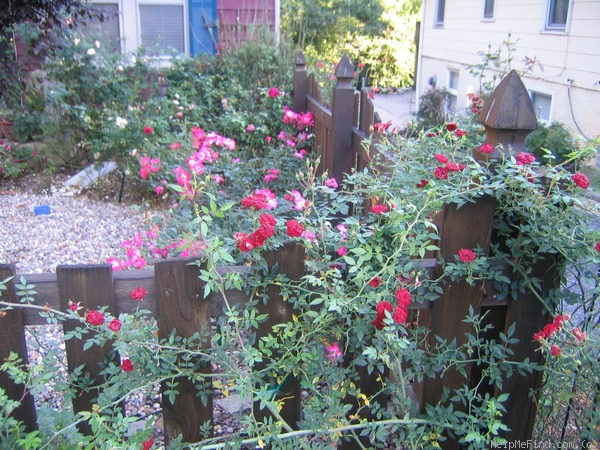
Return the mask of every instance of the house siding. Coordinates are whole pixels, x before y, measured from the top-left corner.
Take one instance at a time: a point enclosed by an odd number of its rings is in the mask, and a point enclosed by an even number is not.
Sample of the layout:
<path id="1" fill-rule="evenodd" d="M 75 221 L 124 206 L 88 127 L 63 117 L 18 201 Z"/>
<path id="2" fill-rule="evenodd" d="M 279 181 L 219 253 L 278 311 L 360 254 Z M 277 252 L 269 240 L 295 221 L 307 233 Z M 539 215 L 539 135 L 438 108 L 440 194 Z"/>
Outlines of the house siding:
<path id="1" fill-rule="evenodd" d="M 195 34 L 194 26 L 204 28 L 208 26 L 214 26 L 214 37 L 217 41 L 216 47 L 221 48 L 231 44 L 243 42 L 250 37 L 249 31 L 253 25 L 266 25 L 277 37 L 279 33 L 279 22 L 280 0 L 208 0 L 204 1 L 194 0 L 87 0 L 92 3 L 105 3 L 118 5 L 119 17 L 119 32 L 121 39 L 121 50 L 127 53 L 135 52 L 140 48 L 142 37 L 141 28 L 140 5 L 157 5 L 180 6 L 183 11 L 183 32 L 185 36 L 184 53 L 189 54 L 208 48 L 200 44 L 191 45 L 190 36 Z M 216 4 L 216 17 L 207 17 L 202 20 L 194 20 L 193 14 L 200 14 L 215 9 Z M 216 24 L 211 23 L 216 18 Z M 206 10 L 202 11 L 203 6 Z"/>
<path id="2" fill-rule="evenodd" d="M 486 52 L 489 44 L 494 52 L 507 37 L 510 30 L 513 40 L 518 40 L 511 67 L 519 71 L 525 68 L 523 62 L 526 57 L 536 58 L 538 62 L 522 79 L 528 89 L 552 95 L 552 106 L 550 120 L 562 122 L 575 133 L 579 134 L 578 126 L 588 138 L 600 135 L 600 126 L 597 118 L 600 114 L 600 0 L 572 0 L 570 16 L 566 32 L 550 32 L 544 30 L 544 19 L 546 12 L 546 0 L 496 0 L 495 20 L 483 20 L 483 1 L 458 0 L 446 3 L 444 26 L 434 26 L 437 0 L 424 0 L 419 54 L 420 59 L 416 85 L 420 97 L 428 88 L 428 79 L 433 76 L 437 77 L 437 87 L 447 87 L 449 70 L 459 70 L 459 81 L 457 90 L 457 105 L 459 112 L 468 106 L 467 94 L 479 90 L 479 81 L 469 73 L 468 67 L 480 63 L 483 59 L 477 52 Z M 569 84 L 568 80 L 574 80 L 570 84 L 571 104 L 568 93 Z M 572 120 L 571 105 L 577 122 Z"/>
<path id="3" fill-rule="evenodd" d="M 266 26 L 269 30 L 277 35 L 279 32 L 279 0 L 217 0 L 217 12 L 219 35 L 219 47 L 225 47 L 235 45 L 252 38 L 253 31 L 253 27 L 260 26 Z"/>

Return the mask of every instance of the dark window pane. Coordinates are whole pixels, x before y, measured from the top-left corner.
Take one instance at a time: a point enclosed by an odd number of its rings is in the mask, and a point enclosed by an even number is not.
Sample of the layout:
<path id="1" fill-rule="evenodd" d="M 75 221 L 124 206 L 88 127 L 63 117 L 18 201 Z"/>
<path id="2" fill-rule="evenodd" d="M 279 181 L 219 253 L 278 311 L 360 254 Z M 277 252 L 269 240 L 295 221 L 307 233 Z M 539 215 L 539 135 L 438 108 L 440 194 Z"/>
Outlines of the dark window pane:
<path id="1" fill-rule="evenodd" d="M 550 4 L 548 22 L 548 27 L 564 28 L 566 25 L 569 7 L 569 0 L 551 0 Z"/>
<path id="2" fill-rule="evenodd" d="M 437 11 L 436 24 L 443 24 L 444 22 L 445 2 L 445 0 L 438 0 Z"/>

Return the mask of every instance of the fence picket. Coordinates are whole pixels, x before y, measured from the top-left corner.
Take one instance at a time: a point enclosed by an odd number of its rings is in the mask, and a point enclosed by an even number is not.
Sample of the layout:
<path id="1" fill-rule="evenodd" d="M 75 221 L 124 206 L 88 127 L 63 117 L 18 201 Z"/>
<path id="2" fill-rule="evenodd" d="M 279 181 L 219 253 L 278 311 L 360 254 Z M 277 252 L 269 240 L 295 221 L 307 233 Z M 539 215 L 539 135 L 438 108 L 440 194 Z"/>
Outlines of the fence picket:
<path id="1" fill-rule="evenodd" d="M 256 333 L 257 342 L 263 337 L 273 332 L 273 326 L 291 321 L 294 312 L 291 304 L 282 297 L 280 287 L 272 283 L 267 289 L 268 303 L 263 303 L 260 299 L 256 306 L 258 314 L 268 314 L 266 321 L 260 323 Z M 267 262 L 267 266 L 271 271 L 276 264 L 279 268 L 279 272 L 292 280 L 299 280 L 304 274 L 304 247 L 298 243 L 294 242 L 285 245 L 278 250 L 265 252 L 263 256 Z M 290 372 L 282 384 L 281 392 L 277 395 L 282 399 L 282 405 L 279 412 L 288 425 L 295 428 L 301 414 L 300 382 Z M 252 406 L 257 420 L 262 420 L 270 416 L 269 412 L 261 408 L 258 401 Z M 256 370 L 261 370 L 267 363 L 260 363 L 256 365 Z M 274 354 L 273 358 L 278 357 Z"/>
<path id="2" fill-rule="evenodd" d="M 60 309 L 64 311 L 68 310 L 70 301 L 75 302 L 80 302 L 84 310 L 95 310 L 105 306 L 110 313 L 115 314 L 114 293 L 111 266 L 106 264 L 96 265 L 59 265 L 56 270 Z M 85 340 L 70 339 L 65 341 L 65 348 L 69 373 L 73 374 L 79 366 L 84 365 L 83 374 L 88 376 L 95 386 L 101 385 L 104 378 L 100 375 L 102 363 L 116 357 L 108 343 L 102 347 L 94 346 L 87 350 L 84 349 Z M 92 388 L 87 391 L 78 390 L 72 401 L 74 412 L 90 411 L 95 399 L 99 392 L 97 388 Z M 76 321 L 68 320 L 63 323 L 63 332 L 66 334 L 74 330 L 78 325 Z M 83 434 L 91 434 L 91 427 L 86 421 L 77 426 Z"/>
<path id="3" fill-rule="evenodd" d="M 5 312 L 0 318 L 0 362 L 6 361 L 11 352 L 17 353 L 26 366 L 28 361 L 23 314 L 21 309 L 16 308 Z M 4 389 L 9 399 L 21 402 L 12 415 L 15 419 L 23 422 L 27 431 L 37 430 L 37 416 L 33 396 L 20 385 L 15 383 L 6 372 L 0 371 L 0 388 Z M 15 287 L 16 281 L 13 277 L 6 286 L 6 290 L 2 292 L 0 298 L 4 301 L 12 303 L 19 303 Z M 0 264 L 0 281 L 16 276 L 14 264 Z"/>
<path id="4" fill-rule="evenodd" d="M 204 299 L 204 282 L 200 280 L 198 266 L 191 260 L 169 260 L 156 263 L 155 268 L 157 319 L 160 339 L 168 338 L 173 331 L 182 338 L 188 338 L 202 331 L 210 334 L 210 303 Z M 167 396 L 163 393 L 162 404 L 166 440 L 170 440 L 182 434 L 185 442 L 197 442 L 204 438 L 200 428 L 213 423 L 213 407 L 212 382 L 204 380 L 204 386 L 198 387 L 196 381 L 180 376 L 176 381 L 178 394 L 173 404 L 168 400 Z M 210 364 L 198 364 L 197 373 L 211 374 Z M 200 348 L 210 347 L 210 340 L 199 339 L 198 344 Z M 163 384 L 163 392 L 167 387 Z"/>

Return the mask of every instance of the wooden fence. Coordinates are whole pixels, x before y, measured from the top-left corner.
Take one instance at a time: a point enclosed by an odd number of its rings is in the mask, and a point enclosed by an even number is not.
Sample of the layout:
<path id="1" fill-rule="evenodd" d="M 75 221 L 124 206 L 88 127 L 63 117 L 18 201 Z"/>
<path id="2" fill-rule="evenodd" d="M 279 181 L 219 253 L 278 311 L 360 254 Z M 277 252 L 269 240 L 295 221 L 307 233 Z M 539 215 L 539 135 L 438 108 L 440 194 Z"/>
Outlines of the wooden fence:
<path id="1" fill-rule="evenodd" d="M 56 274 L 27 275 L 27 281 L 36 285 L 36 303 L 65 310 L 70 299 L 80 300 L 85 308 L 94 309 L 105 305 L 112 314 L 130 312 L 134 306 L 129 298 L 129 291 L 140 285 L 148 291 L 144 306 L 156 315 L 161 337 L 166 337 L 174 330 L 185 338 L 205 327 L 210 327 L 210 317 L 219 313 L 221 299 L 218 294 L 203 300 L 203 283 L 198 277 L 198 268 L 183 259 L 158 262 L 153 269 L 131 272 L 112 272 L 109 265 L 58 266 Z M 330 109 L 322 102 L 313 76 L 307 76 L 304 58 L 300 53 L 296 59 L 294 108 L 298 111 L 312 111 L 315 115 L 316 148 L 323 153 L 322 169 L 341 180 L 343 174 L 366 163 L 368 156 L 360 144 L 374 122 L 373 106 L 366 91 L 357 94 L 351 86 L 352 65 L 347 57 L 342 58 L 336 72 L 338 79 Z M 433 302 L 416 306 L 421 309 L 422 322 L 430 328 L 433 335 L 463 343 L 470 327 L 462 322 L 470 307 L 479 313 L 488 312 L 487 319 L 494 327 L 490 337 L 505 331 L 512 323 L 516 323 L 515 337 L 520 341 L 511 345 L 515 361 L 530 360 L 543 363 L 531 336 L 550 320 L 541 303 L 530 293 L 521 293 L 517 300 L 509 303 L 496 300 L 490 291 L 459 282 L 448 286 L 441 298 Z M 491 95 L 482 112 L 488 143 L 520 151 L 525 137 L 536 125 L 535 114 L 526 90 L 517 74 L 512 71 Z M 474 204 L 467 204 L 459 209 L 448 204 L 436 219 L 440 232 L 440 255 L 447 261 L 462 248 L 481 247 L 486 253 L 490 250 L 495 203 L 492 198 L 481 198 Z M 203 404 L 195 394 L 195 387 L 188 380 L 180 380 L 178 397 L 174 404 L 162 401 L 165 429 L 168 437 L 182 433 L 186 441 L 198 441 L 200 424 L 212 420 L 212 401 Z M 536 414 L 536 400 L 528 394 L 541 385 L 538 374 L 521 375 L 515 374 L 504 382 L 502 391 L 510 394 L 504 419 L 511 430 L 505 436 L 509 441 L 530 439 Z M 27 359 L 24 326 L 43 323 L 36 310 L 12 309 L 0 323 L 0 358 L 5 358 L 12 350 Z M 428 378 L 414 386 L 420 408 L 440 402 L 443 387 L 456 388 L 464 384 L 464 377 L 449 369 L 442 378 Z M 304 275 L 304 249 L 297 244 L 264 255 L 270 267 L 276 264 L 293 280 Z M 69 368 L 84 364 L 92 377 L 99 377 L 99 362 L 105 357 L 105 351 L 84 352 L 81 341 L 71 340 L 65 344 Z M 34 399 L 0 372 L 0 387 L 6 389 L 10 398 L 22 400 L 16 415 L 30 429 L 36 429 Z M 269 304 L 262 308 L 270 317 L 257 332 L 259 336 L 268 333 L 274 324 L 289 321 L 291 308 L 280 296 L 277 286 L 271 286 Z M 549 257 L 532 269 L 543 279 L 543 291 L 557 287 L 556 261 Z M 293 424 L 300 416 L 301 399 L 298 385 L 292 384 L 282 415 Z M 95 394 L 90 392 L 77 397 L 73 406 L 75 411 L 89 410 Z M 2 298 L 18 303 L 13 279 Z M 13 265 L 0 265 L 0 280 L 15 275 Z M 240 291 L 227 292 L 229 301 L 244 302 L 248 300 Z M 468 381 L 475 387 L 480 376 L 479 368 L 472 367 Z M 451 440 L 444 443 L 444 448 L 460 448 Z M 423 261 L 436 272 L 435 260 Z M 490 157 L 475 150 L 474 155 L 480 159 Z M 344 443 L 338 448 L 353 449 L 355 445 Z M 363 388 L 368 392 L 370 380 L 365 378 Z"/>

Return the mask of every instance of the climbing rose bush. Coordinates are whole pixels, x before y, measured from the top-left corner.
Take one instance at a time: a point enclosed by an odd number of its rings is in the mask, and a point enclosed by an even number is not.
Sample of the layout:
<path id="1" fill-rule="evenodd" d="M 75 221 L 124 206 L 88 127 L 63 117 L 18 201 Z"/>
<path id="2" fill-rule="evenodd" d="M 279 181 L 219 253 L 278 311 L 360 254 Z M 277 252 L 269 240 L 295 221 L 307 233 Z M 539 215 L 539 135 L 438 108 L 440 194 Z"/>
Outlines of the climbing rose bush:
<path id="1" fill-rule="evenodd" d="M 205 429 L 204 440 L 190 447 L 238 445 L 246 438 L 252 445 L 284 448 L 300 436 L 312 445 L 333 446 L 341 434 L 356 441 L 362 432 L 373 448 L 436 448 L 450 436 L 471 449 L 507 444 L 502 435 L 505 394 L 493 398 L 466 381 L 447 395 L 444 405 L 431 405 L 420 412 L 412 402 L 407 383 L 441 375 L 450 366 L 462 372 L 473 365 L 482 367 L 486 389 L 498 389 L 512 373 L 543 370 L 542 375 L 571 373 L 574 366 L 592 386 L 599 379 L 594 356 L 598 354 L 595 299 L 599 297 L 597 273 L 599 234 L 588 226 L 597 206 L 580 198 L 582 183 L 560 168 L 540 163 L 527 154 L 513 154 L 499 147 L 481 153 L 502 155 L 492 163 L 475 161 L 470 152 L 485 145 L 466 124 L 452 123 L 409 140 L 393 134 L 378 133 L 378 152 L 369 168 L 337 180 L 318 172 L 318 162 L 309 151 L 300 158 L 297 143 L 310 133 L 307 119 L 288 119 L 289 131 L 265 144 L 270 154 L 259 167 L 257 158 L 242 154 L 238 144 L 196 127 L 171 157 L 148 165 L 148 190 L 162 185 L 173 204 L 168 217 L 123 244 L 125 256 L 111 260 L 115 269 L 144 267 L 168 256 L 195 257 L 206 294 L 215 292 L 224 298 L 224 311 L 210 336 L 203 331 L 193 337 L 157 339 L 157 324 L 140 301 L 148 294 L 140 287 L 130 292 L 133 312 L 115 317 L 102 310 L 43 311 L 54 321 L 75 320 L 80 327 L 69 337 L 85 339 L 89 346 L 111 345 L 118 356 L 108 362 L 95 411 L 70 417 L 73 423 L 91 419 L 102 426 L 94 437 L 76 436 L 76 442 L 102 442 L 117 448 L 126 444 L 152 446 L 152 419 L 131 437 L 121 425 L 120 404 L 127 397 L 161 382 L 167 387 L 165 395 L 170 402 L 176 398 L 178 377 L 190 377 L 203 395 L 210 389 L 208 378 L 196 370 L 197 364 L 212 364 L 223 369 L 210 379 L 219 387 L 260 405 L 274 420 L 261 420 L 254 414 L 241 413 L 234 418 L 244 430 L 232 436 L 211 438 Z M 524 290 L 534 291 L 552 315 L 549 325 L 530 337 L 550 359 L 545 370 L 530 361 L 514 361 L 509 347 L 514 339 L 511 324 L 494 342 L 487 338 L 486 318 L 471 312 L 464 319 L 470 330 L 463 345 L 430 335 L 421 325 L 419 307 L 436 299 L 457 281 L 493 291 L 496 299 L 512 298 Z M 498 205 L 496 231 L 505 244 L 492 246 L 488 254 L 481 248 L 462 248 L 448 260 L 440 260 L 436 218 L 445 205 L 463 206 L 484 197 L 493 197 Z M 541 281 L 527 271 L 544 254 L 558 255 L 567 269 L 585 279 L 579 292 L 566 282 L 548 294 L 540 289 Z M 258 310 L 273 285 L 293 310 L 293 320 L 258 338 L 257 327 L 268 318 Z M 305 274 L 294 281 L 265 264 L 265 252 L 301 245 L 305 253 Z M 296 430 L 280 413 L 289 381 L 298 381 L 303 393 L 303 414 Z M 14 358 L 3 363 L 3 370 L 12 370 L 34 386 L 21 363 Z M 246 305 L 234 305 L 228 299 L 229 290 L 244 290 L 251 298 Z M 592 408 L 580 412 L 579 423 L 593 423 L 598 414 Z M 440 270 L 431 271 L 420 262 L 426 257 L 435 258 Z M 368 387 L 360 382 L 366 371 L 372 381 Z M 593 428 L 580 433 L 595 439 Z M 574 322 L 575 312 L 582 311 L 583 319 Z M 83 384 L 83 374 L 74 374 L 75 379 Z M 465 412 L 464 399 L 473 400 Z M 368 411 L 371 419 L 359 419 Z M 225 270 L 230 265 L 244 270 Z"/>

